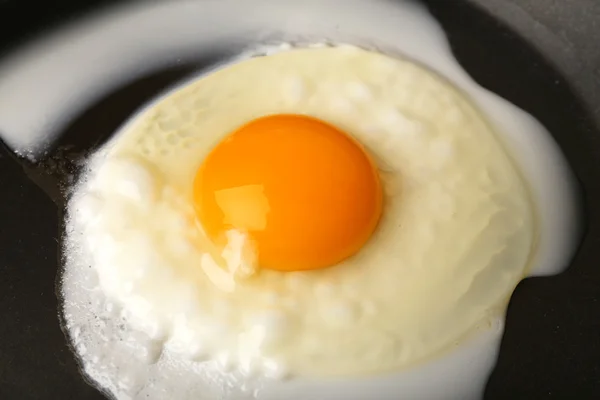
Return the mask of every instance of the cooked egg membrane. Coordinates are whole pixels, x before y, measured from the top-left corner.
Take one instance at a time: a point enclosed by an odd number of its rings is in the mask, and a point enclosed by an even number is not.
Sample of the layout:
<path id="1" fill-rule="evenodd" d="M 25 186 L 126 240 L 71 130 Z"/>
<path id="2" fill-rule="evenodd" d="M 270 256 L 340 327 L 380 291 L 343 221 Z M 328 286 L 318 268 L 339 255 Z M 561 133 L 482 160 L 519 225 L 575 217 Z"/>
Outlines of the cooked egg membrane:
<path id="1" fill-rule="evenodd" d="M 276 377 L 287 375 L 340 375 L 372 373 L 409 367 L 452 347 L 475 330 L 487 327 L 497 317 L 528 266 L 536 240 L 535 214 L 525 183 L 490 126 L 468 100 L 450 84 L 416 63 L 349 46 L 292 50 L 231 64 L 181 87 L 151 105 L 118 133 L 113 141 L 93 159 L 87 176 L 76 190 L 71 203 L 70 246 L 80 247 L 98 274 L 101 291 L 125 310 L 128 320 L 181 357 L 196 360 L 216 360 L 223 368 L 233 366 L 248 375 L 257 372 Z M 244 240 L 232 233 L 231 245 L 221 256 L 231 265 L 241 266 L 246 273 L 237 276 L 218 263 L 197 226 L 191 201 L 194 176 L 204 157 L 223 137 L 248 121 L 268 114 L 305 114 L 333 124 L 363 143 L 377 162 L 385 190 L 384 211 L 377 231 L 359 254 L 331 268 L 307 272 L 283 272 L 260 270 L 245 262 Z"/>

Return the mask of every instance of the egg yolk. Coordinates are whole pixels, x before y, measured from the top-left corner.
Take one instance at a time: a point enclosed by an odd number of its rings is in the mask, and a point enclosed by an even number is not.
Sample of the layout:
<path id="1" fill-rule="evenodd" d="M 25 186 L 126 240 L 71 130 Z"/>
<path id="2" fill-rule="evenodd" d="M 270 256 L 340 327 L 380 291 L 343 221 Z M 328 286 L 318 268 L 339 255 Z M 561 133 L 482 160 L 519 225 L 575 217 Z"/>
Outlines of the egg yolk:
<path id="1" fill-rule="evenodd" d="M 380 217 L 382 206 L 382 189 L 377 170 L 362 146 L 345 133 L 330 125 L 315 118 L 298 115 L 271 115 L 254 120 L 236 130 L 213 149 L 199 168 L 194 183 L 194 203 L 198 219 L 210 239 L 217 243 L 222 241 L 227 230 L 234 229 L 246 232 L 254 243 L 260 267 L 282 271 L 311 270 L 334 265 L 359 251 L 373 233 Z"/>

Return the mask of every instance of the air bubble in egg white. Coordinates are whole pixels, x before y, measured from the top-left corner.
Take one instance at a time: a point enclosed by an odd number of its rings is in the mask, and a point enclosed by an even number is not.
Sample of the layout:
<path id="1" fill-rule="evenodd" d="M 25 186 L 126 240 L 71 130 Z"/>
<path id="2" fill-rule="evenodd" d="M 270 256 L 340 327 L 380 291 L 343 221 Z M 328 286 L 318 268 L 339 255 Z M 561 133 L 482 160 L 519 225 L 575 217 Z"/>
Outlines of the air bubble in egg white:
<path id="1" fill-rule="evenodd" d="M 228 300 L 224 299 L 217 299 L 213 302 L 212 306 L 212 310 L 215 315 L 219 315 L 224 317 L 228 317 L 232 312 L 232 305 Z"/>
<path id="2" fill-rule="evenodd" d="M 286 365 L 280 361 L 272 359 L 265 359 L 264 364 L 265 374 L 270 378 L 277 380 L 281 380 L 289 377 L 289 371 Z"/>
<path id="3" fill-rule="evenodd" d="M 274 46 L 268 46 L 264 48 L 265 51 L 265 55 L 270 55 L 285 51 L 291 50 L 293 48 L 292 44 L 288 43 L 281 43 Z"/>
<path id="4" fill-rule="evenodd" d="M 186 350 L 187 356 L 191 361 L 200 362 L 210 360 L 210 354 L 208 350 L 203 344 L 204 343 L 196 342 L 189 346 Z"/>
<path id="5" fill-rule="evenodd" d="M 306 85 L 301 78 L 297 77 L 289 77 L 287 81 L 284 86 L 284 96 L 289 105 L 295 105 L 301 102 L 306 96 L 307 90 Z"/>
<path id="6" fill-rule="evenodd" d="M 371 89 L 366 85 L 360 82 L 351 82 L 346 85 L 346 92 L 348 96 L 352 99 L 356 101 L 363 102 L 367 102 L 373 98 L 373 94 Z"/>
<path id="7" fill-rule="evenodd" d="M 163 342 L 157 341 L 145 334 L 138 332 L 132 332 L 124 340 L 124 342 L 132 352 L 137 359 L 147 364 L 153 364 L 157 362 L 161 355 Z"/>
<path id="8" fill-rule="evenodd" d="M 173 238 L 169 238 L 169 246 L 173 253 L 177 255 L 181 256 L 194 253 L 196 251 L 196 247 L 188 240 L 184 239 L 180 239 L 178 240 Z"/>
<path id="9" fill-rule="evenodd" d="M 178 136 L 183 139 L 189 137 L 193 135 L 191 128 L 183 128 L 185 129 L 178 130 L 176 134 Z"/>
<path id="10" fill-rule="evenodd" d="M 329 282 L 321 282 L 315 285 L 314 291 L 315 295 L 321 297 L 330 297 L 336 293 L 337 289 L 335 285 Z"/>
<path id="11" fill-rule="evenodd" d="M 78 207 L 76 211 L 77 213 L 77 218 L 84 226 L 88 225 L 92 225 L 98 219 L 101 214 L 101 210 L 103 205 L 103 201 L 101 197 L 97 194 L 91 192 L 85 194 L 81 196 L 77 200 Z"/>
<path id="12" fill-rule="evenodd" d="M 89 274 L 89 275 L 85 277 L 82 281 L 82 287 L 83 285 L 86 289 L 91 291 L 97 288 L 99 284 L 99 280 L 97 274 Z"/>
<path id="13" fill-rule="evenodd" d="M 333 97 L 330 101 L 330 108 L 335 112 L 342 114 L 350 114 L 353 110 L 353 104 L 345 97 L 337 96 L 339 97 Z"/>
<path id="14" fill-rule="evenodd" d="M 289 320 L 287 316 L 283 311 L 271 310 L 256 315 L 251 318 L 251 330 L 254 330 L 261 335 L 261 345 L 268 346 L 279 344 L 280 341 L 284 339 L 286 334 L 291 328 L 289 324 Z"/>
<path id="15" fill-rule="evenodd" d="M 458 107 L 454 106 L 455 107 L 448 107 L 445 111 L 444 115 L 445 123 L 456 125 L 461 125 L 464 121 L 464 115 L 463 113 Z"/>
<path id="16" fill-rule="evenodd" d="M 454 156 L 455 150 L 451 143 L 448 143 L 447 141 L 439 139 L 433 143 L 429 149 L 429 152 L 434 163 L 433 167 L 439 169 L 443 168 L 450 159 Z"/>
<path id="17" fill-rule="evenodd" d="M 167 143 L 172 146 L 176 145 L 178 144 L 180 139 L 179 138 L 177 134 L 169 134 L 167 137 Z"/>
<path id="18" fill-rule="evenodd" d="M 402 134 L 416 134 L 420 133 L 420 128 L 419 130 L 418 124 L 412 121 L 406 117 L 400 112 L 396 110 L 392 109 L 384 109 L 380 111 L 378 118 L 382 125 L 387 127 L 390 131 L 394 132 L 398 132 Z"/>
<path id="19" fill-rule="evenodd" d="M 224 352 L 219 354 L 215 357 L 217 364 L 221 371 L 225 372 L 229 372 L 233 369 L 234 365 L 231 355 L 228 353 Z"/>
<path id="20" fill-rule="evenodd" d="M 266 291 L 263 295 L 263 301 L 264 301 L 266 305 L 273 306 L 281 303 L 281 297 L 279 293 L 272 291 Z"/>
<path id="21" fill-rule="evenodd" d="M 340 44 L 335 44 L 336 47 L 344 51 L 349 55 L 352 55 L 356 53 L 356 52 L 361 48 L 357 46 L 352 44 L 342 43 Z"/>
<path id="22" fill-rule="evenodd" d="M 358 316 L 355 307 L 351 304 L 347 302 L 336 302 L 324 307 L 321 311 L 322 319 L 327 323 L 332 326 L 341 327 L 347 328 L 356 322 Z"/>
<path id="23" fill-rule="evenodd" d="M 323 42 L 320 42 L 316 43 L 310 43 L 305 47 L 309 48 L 313 48 L 317 49 L 318 48 L 324 48 L 329 47 L 331 46 L 327 43 Z"/>
<path id="24" fill-rule="evenodd" d="M 104 311 L 110 315 L 114 314 L 118 309 L 118 307 L 115 307 L 114 303 L 108 301 L 105 303 L 104 310 Z"/>
<path id="25" fill-rule="evenodd" d="M 287 274 L 286 279 L 288 285 L 290 289 L 294 291 L 298 291 L 309 290 L 308 287 L 310 285 L 310 281 L 306 275 L 306 272 L 291 272 Z"/>
<path id="26" fill-rule="evenodd" d="M 240 361 L 240 371 L 246 379 L 252 379 L 257 377 L 262 372 L 260 368 L 256 362 L 251 358 L 246 359 L 242 358 Z M 242 391 L 248 392 L 254 390 L 254 386 L 244 384 L 242 387 Z"/>
<path id="27" fill-rule="evenodd" d="M 298 311 L 301 307 L 300 303 L 295 299 L 294 300 L 293 296 L 291 296 L 283 298 L 282 303 L 283 307 L 291 311 Z"/>
<path id="28" fill-rule="evenodd" d="M 106 192 L 112 192 L 122 196 L 134 202 L 138 205 L 143 205 L 148 206 L 152 203 L 156 196 L 157 189 L 155 184 L 153 175 L 141 164 L 131 160 L 119 159 L 108 160 L 100 170 L 97 176 L 95 183 L 99 190 Z"/>

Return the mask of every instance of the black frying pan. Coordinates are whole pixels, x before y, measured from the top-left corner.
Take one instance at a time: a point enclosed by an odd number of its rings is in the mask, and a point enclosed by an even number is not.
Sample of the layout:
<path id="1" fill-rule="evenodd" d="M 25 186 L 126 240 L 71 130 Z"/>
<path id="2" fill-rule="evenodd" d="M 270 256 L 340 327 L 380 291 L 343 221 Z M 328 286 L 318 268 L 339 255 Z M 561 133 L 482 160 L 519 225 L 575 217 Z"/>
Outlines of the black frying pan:
<path id="1" fill-rule="evenodd" d="M 485 394 L 485 399 L 599 399 L 600 394 L 600 131 L 600 2 L 593 0 L 427 0 L 427 4 L 446 30 L 457 58 L 479 83 L 531 113 L 547 127 L 562 148 L 582 186 L 585 204 L 585 235 L 578 253 L 567 271 L 556 277 L 527 279 L 519 285 L 511 300 L 498 363 L 489 380 Z M 72 156 L 99 145 L 135 110 L 151 97 L 198 68 L 209 65 L 219 57 L 215 53 L 215 59 L 207 58 L 177 65 L 127 83 L 98 101 L 72 121 L 59 137 L 53 149 L 69 146 L 71 154 L 61 154 L 54 149 L 36 164 L 18 158 L 4 145 L 0 149 L 0 317 L 0 400 L 104 399 L 102 395 L 83 381 L 59 325 L 55 284 L 58 261 L 58 242 L 62 199 L 59 188 L 76 169 Z M 0 57 L 30 39 L 81 14 L 115 1 L 63 1 L 0 0 Z M 77 134 L 94 130 L 94 137 Z"/>

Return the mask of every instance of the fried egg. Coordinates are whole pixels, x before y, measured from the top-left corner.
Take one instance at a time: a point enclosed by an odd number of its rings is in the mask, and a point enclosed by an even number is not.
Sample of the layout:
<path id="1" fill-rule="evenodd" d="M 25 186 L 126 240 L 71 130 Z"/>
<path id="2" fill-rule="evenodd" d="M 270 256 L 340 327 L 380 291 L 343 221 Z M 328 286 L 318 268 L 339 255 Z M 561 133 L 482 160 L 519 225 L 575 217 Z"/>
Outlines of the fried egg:
<path id="1" fill-rule="evenodd" d="M 244 58 L 181 85 L 145 108 L 115 135 L 114 139 L 92 157 L 80 182 L 74 188 L 68 210 L 65 269 L 62 281 L 65 324 L 87 376 L 117 399 L 279 398 L 363 399 L 370 393 L 380 398 L 448 398 L 451 387 L 456 398 L 469 398 L 480 389 L 456 389 L 461 370 L 485 374 L 499 337 L 506 302 L 518 281 L 544 264 L 553 253 L 548 250 L 548 226 L 568 226 L 548 221 L 553 196 L 539 196 L 558 181 L 534 175 L 554 159 L 552 155 L 524 159 L 496 123 L 503 106 L 492 124 L 478 107 L 493 108 L 483 95 L 474 106 L 471 98 L 427 67 L 401 56 L 394 57 L 349 45 L 295 47 L 285 44 L 264 57 Z M 528 144 L 536 142 L 537 126 L 512 109 L 505 114 L 508 125 L 533 132 Z"/>
<path id="2" fill-rule="evenodd" d="M 73 200 L 74 222 L 80 226 L 103 292 L 123 308 L 134 325 L 191 359 L 225 360 L 244 374 L 340 375 L 373 373 L 408 367 L 454 345 L 479 325 L 488 325 L 528 266 L 536 238 L 534 210 L 525 185 L 509 156 L 477 110 L 446 82 L 416 64 L 358 48 L 344 47 L 297 49 L 235 63 L 196 80 L 157 101 L 120 132 L 100 156 Z"/>

